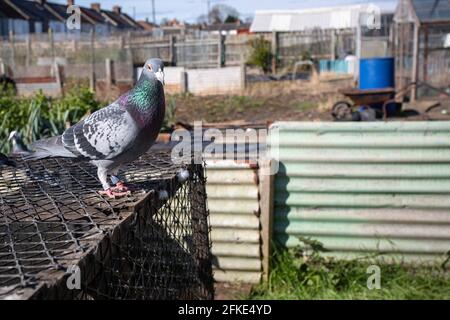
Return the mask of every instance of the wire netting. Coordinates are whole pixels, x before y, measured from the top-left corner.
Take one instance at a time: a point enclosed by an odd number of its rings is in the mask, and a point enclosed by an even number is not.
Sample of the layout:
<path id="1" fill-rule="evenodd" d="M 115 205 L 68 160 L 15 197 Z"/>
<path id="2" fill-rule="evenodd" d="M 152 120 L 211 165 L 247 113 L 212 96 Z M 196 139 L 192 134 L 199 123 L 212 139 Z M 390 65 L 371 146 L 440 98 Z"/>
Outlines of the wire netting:
<path id="1" fill-rule="evenodd" d="M 152 152 L 121 169 L 122 178 L 136 190 L 130 196 L 113 199 L 98 194 L 100 185 L 96 173 L 96 168 L 86 163 L 62 159 L 53 159 L 38 161 L 25 161 L 17 159 L 17 167 L 0 167 L 0 299 L 211 299 L 213 295 L 213 283 L 211 266 L 208 217 L 203 166 L 194 164 L 174 164 L 167 152 Z"/>

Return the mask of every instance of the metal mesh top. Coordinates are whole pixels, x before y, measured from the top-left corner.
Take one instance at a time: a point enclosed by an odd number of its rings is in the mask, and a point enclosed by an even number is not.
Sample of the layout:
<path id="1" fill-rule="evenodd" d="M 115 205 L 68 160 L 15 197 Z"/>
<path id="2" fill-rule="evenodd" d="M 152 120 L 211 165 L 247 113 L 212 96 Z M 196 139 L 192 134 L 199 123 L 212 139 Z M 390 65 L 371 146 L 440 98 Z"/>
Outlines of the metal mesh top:
<path id="1" fill-rule="evenodd" d="M 53 159 L 27 162 L 17 159 L 18 168 L 4 167 L 0 168 L 0 299 L 19 295 L 31 296 L 45 283 L 60 278 L 70 265 L 78 265 L 81 260 L 103 237 L 129 217 L 137 210 L 136 206 L 151 193 L 158 199 L 158 192 L 164 190 L 169 198 L 175 199 L 170 203 L 158 203 L 159 216 L 155 216 L 158 227 L 169 228 L 166 235 L 170 240 L 159 239 L 167 252 L 167 243 L 173 242 L 184 255 L 189 253 L 189 238 L 194 234 L 186 213 L 189 209 L 187 204 L 181 203 L 185 197 L 175 197 L 180 188 L 180 184 L 176 185 L 177 176 L 186 166 L 173 164 L 167 152 L 153 152 L 145 155 L 138 160 L 123 168 L 121 173 L 126 182 L 138 190 L 128 197 L 113 199 L 97 194 L 101 186 L 98 180 L 95 167 L 89 164 L 65 159 Z M 117 240 L 117 246 L 121 247 L 122 253 L 131 248 L 136 241 L 143 242 L 142 238 L 148 236 L 141 232 L 137 240 Z M 122 291 L 122 296 L 107 296 L 103 292 L 104 298 L 124 298 Z M 153 228 L 152 244 L 157 241 Z M 184 196 L 190 192 L 186 188 Z M 131 242 L 122 245 L 123 241 Z M 113 265 L 108 270 L 114 270 Z M 134 238 L 137 232 L 133 231 Z"/>

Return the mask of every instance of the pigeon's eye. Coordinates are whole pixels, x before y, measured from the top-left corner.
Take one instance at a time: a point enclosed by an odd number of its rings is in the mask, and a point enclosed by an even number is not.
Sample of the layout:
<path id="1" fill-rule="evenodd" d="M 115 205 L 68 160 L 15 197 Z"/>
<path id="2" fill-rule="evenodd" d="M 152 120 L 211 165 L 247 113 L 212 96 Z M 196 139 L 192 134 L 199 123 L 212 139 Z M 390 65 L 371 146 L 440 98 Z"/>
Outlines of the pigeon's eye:
<path id="1" fill-rule="evenodd" d="M 147 68 L 151 71 L 153 71 L 152 67 L 149 63 L 147 66 Z"/>

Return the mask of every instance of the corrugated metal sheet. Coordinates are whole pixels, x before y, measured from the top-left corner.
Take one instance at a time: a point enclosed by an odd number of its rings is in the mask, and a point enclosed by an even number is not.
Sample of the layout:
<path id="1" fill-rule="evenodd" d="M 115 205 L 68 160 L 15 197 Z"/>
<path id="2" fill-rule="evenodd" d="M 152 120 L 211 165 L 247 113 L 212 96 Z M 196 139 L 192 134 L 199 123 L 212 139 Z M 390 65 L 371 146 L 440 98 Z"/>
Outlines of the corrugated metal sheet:
<path id="1" fill-rule="evenodd" d="M 316 28 L 323 29 L 339 29 L 356 28 L 360 17 L 372 11 L 369 3 L 368 4 L 354 5 L 336 7 L 316 8 L 300 10 L 270 10 L 256 11 L 255 17 L 250 28 L 251 32 L 271 32 L 275 31 L 282 32 L 291 32 L 311 30 Z M 380 7 L 382 13 L 394 13 L 395 9 L 392 5 Z"/>
<path id="2" fill-rule="evenodd" d="M 332 123 L 319 123 L 279 122 L 272 126 L 269 142 L 271 152 L 279 151 L 280 169 L 275 180 L 275 214 L 274 231 L 276 240 L 290 247 L 300 244 L 297 236 L 308 237 L 321 241 L 330 252 L 326 254 L 338 257 L 349 257 L 368 252 L 384 252 L 405 260 L 433 260 L 444 255 L 450 248 L 450 122 Z M 275 143 L 275 131 L 278 131 L 279 147 Z"/>
<path id="3" fill-rule="evenodd" d="M 207 161 L 207 183 L 208 205 L 210 212 L 212 247 L 212 252 L 214 256 L 215 280 L 221 282 L 239 282 L 256 283 L 260 281 L 262 272 L 260 241 L 259 200 L 257 169 L 249 164 L 225 160 L 223 161 Z"/>

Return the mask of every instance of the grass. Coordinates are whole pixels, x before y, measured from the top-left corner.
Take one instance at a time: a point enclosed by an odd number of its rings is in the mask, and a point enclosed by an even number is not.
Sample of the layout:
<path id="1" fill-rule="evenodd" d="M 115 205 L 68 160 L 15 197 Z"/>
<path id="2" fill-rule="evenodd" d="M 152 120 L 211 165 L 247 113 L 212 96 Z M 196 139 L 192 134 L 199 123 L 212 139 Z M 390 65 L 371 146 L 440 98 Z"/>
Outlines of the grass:
<path id="1" fill-rule="evenodd" d="M 15 130 L 20 132 L 26 144 L 29 144 L 38 139 L 46 137 L 60 134 L 69 126 L 75 123 L 101 107 L 101 103 L 95 100 L 94 93 L 87 88 L 82 87 L 80 88 L 74 88 L 63 97 L 59 98 L 51 98 L 46 96 L 40 91 L 30 98 L 20 97 L 16 96 L 13 91 L 8 90 L 0 92 L 0 152 L 8 153 L 10 145 L 6 141 L 11 131 Z"/>
<path id="2" fill-rule="evenodd" d="M 414 267 L 401 264 L 386 264 L 372 258 L 361 260 L 350 260 L 346 261 L 323 258 L 316 249 L 311 255 L 306 255 L 301 249 L 289 250 L 281 250 L 277 249 L 272 259 L 272 268 L 268 282 L 253 289 L 247 299 L 291 300 L 352 299 L 400 299 L 450 299 L 450 276 L 446 265 Z M 380 282 L 380 289 L 369 290 L 367 286 L 368 278 L 374 273 L 367 273 L 370 265 L 378 265 L 381 271 Z"/>

